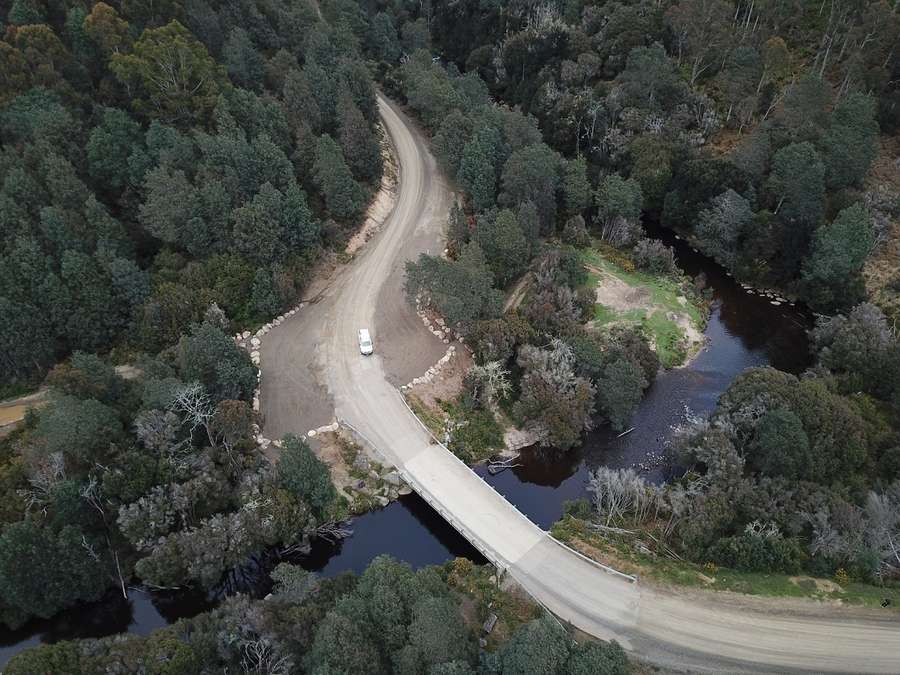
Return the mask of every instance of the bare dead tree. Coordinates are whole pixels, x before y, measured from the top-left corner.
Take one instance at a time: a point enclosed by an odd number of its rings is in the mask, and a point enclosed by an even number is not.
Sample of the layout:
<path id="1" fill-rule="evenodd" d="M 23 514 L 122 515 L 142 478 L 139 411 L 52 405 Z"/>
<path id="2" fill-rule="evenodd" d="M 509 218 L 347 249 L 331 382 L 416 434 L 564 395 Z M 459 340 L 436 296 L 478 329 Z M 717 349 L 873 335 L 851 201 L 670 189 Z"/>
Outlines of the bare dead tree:
<path id="1" fill-rule="evenodd" d="M 63 452 L 55 452 L 44 458 L 36 464 L 29 479 L 30 488 L 23 489 L 16 492 L 25 500 L 27 512 L 35 508 L 39 509 L 42 513 L 46 513 L 46 509 L 55 488 L 66 479 L 65 460 Z"/>
<path id="2" fill-rule="evenodd" d="M 185 386 L 178 391 L 169 407 L 169 409 L 181 415 L 183 423 L 190 426 L 190 435 L 193 442 L 193 433 L 198 427 L 202 427 L 206 433 L 211 444 L 215 447 L 215 439 L 210 427 L 215 411 L 208 394 L 200 383 L 195 382 Z"/>
<path id="3" fill-rule="evenodd" d="M 288 675 L 293 665 L 289 656 L 281 655 L 268 638 L 260 637 L 256 639 L 244 641 L 241 648 L 241 668 L 244 673 L 255 675 Z"/>

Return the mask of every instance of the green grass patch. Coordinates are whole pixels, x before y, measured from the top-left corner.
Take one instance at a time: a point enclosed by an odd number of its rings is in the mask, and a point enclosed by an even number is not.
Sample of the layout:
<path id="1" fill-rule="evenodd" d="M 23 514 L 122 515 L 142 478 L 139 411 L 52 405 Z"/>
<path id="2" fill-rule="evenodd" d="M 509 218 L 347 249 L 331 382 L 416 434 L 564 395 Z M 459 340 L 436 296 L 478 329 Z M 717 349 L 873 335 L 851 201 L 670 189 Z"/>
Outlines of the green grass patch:
<path id="1" fill-rule="evenodd" d="M 807 598 L 822 600 L 838 600 L 846 604 L 870 607 L 887 612 L 900 613 L 900 584 L 876 585 L 852 580 L 817 579 L 802 575 L 793 576 L 776 573 L 747 572 L 718 567 L 710 563 L 703 565 L 660 557 L 653 557 L 636 551 L 626 540 L 616 541 L 603 538 L 589 528 L 585 521 L 571 516 L 566 516 L 552 526 L 551 532 L 554 536 L 615 569 L 666 585 L 702 588 L 717 591 L 727 591 L 759 596 Z M 880 607 L 885 598 L 891 601 L 887 608 Z"/>
<path id="2" fill-rule="evenodd" d="M 657 354 L 663 367 L 667 369 L 682 363 L 686 356 L 683 346 L 684 333 L 677 323 L 667 318 L 663 311 L 658 310 L 643 321 L 643 325 L 648 334 L 652 335 L 656 345 Z"/>

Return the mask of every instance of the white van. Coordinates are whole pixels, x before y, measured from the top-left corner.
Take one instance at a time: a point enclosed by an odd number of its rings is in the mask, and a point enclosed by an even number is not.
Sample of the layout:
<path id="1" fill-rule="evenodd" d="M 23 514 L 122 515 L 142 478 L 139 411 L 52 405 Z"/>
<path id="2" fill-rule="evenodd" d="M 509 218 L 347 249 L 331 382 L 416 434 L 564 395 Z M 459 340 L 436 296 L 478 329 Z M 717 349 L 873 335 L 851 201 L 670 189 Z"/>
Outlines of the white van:
<path id="1" fill-rule="evenodd" d="M 359 347 L 361 354 L 366 355 L 372 354 L 374 350 L 372 341 L 368 329 L 363 328 L 358 331 L 358 337 Z"/>

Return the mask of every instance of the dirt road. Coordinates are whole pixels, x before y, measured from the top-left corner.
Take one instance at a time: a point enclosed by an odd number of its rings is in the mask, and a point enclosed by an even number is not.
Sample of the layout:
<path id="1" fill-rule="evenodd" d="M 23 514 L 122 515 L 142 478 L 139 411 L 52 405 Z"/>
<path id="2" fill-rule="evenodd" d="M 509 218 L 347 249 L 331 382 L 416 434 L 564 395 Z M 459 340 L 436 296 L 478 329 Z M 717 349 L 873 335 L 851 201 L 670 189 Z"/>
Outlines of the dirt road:
<path id="1" fill-rule="evenodd" d="M 358 259 L 339 275 L 322 299 L 273 331 L 264 344 L 262 397 L 266 435 L 272 439 L 286 431 L 301 432 L 330 421 L 332 414 L 356 428 L 392 462 L 412 486 L 459 531 L 559 617 L 592 635 L 617 639 L 637 656 L 668 668 L 696 672 L 900 672 L 900 622 L 868 612 L 840 612 L 813 603 L 799 604 L 795 611 L 778 614 L 765 604 L 660 592 L 612 574 L 557 544 L 445 449 L 432 443 L 394 386 L 423 371 L 443 352 L 444 346 L 425 330 L 401 295 L 403 262 L 426 250 L 438 251 L 449 196 L 419 131 L 399 112 L 381 99 L 380 110 L 400 163 L 400 188 L 394 211 Z M 371 358 L 359 355 L 355 334 L 359 327 L 373 327 L 376 352 Z"/>

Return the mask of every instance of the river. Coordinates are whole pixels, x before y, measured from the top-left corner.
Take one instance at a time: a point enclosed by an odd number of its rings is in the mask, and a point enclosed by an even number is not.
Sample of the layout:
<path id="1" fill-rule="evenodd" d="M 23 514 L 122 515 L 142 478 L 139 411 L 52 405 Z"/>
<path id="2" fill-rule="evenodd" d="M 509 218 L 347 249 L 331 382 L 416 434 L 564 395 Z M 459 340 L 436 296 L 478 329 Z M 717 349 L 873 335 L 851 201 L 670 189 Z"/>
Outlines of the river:
<path id="1" fill-rule="evenodd" d="M 646 394 L 631 422 L 634 431 L 620 438 L 605 427 L 588 434 L 582 447 L 565 455 L 537 450 L 522 452 L 522 466 L 491 477 L 482 466 L 476 470 L 502 494 L 541 527 L 547 528 L 562 515 L 564 501 L 584 496 L 589 471 L 596 466 L 635 467 L 651 481 L 664 481 L 670 469 L 662 459 L 673 426 L 682 422 L 686 409 L 695 414 L 709 413 L 732 379 L 746 368 L 767 365 L 798 374 L 810 363 L 806 334 L 810 319 L 791 305 L 772 306 L 769 299 L 745 291 L 714 262 L 695 251 L 668 230 L 651 226 L 648 233 L 675 247 L 678 264 L 689 276 L 703 275 L 713 294 L 705 348 L 688 366 L 661 373 Z M 484 563 L 480 554 L 414 493 L 379 510 L 354 519 L 352 536 L 338 543 L 315 542 L 310 552 L 295 561 L 312 571 L 329 576 L 345 571 L 361 572 L 376 555 L 389 554 L 417 568 L 462 556 Z M 40 643 L 126 632 L 144 634 L 212 607 L 215 601 L 198 592 L 152 592 L 132 589 L 128 601 L 113 592 L 106 600 L 73 608 L 47 621 L 34 621 L 16 631 L 0 629 L 0 669 L 17 652 Z M 269 590 L 263 586 L 255 591 L 260 594 Z"/>

